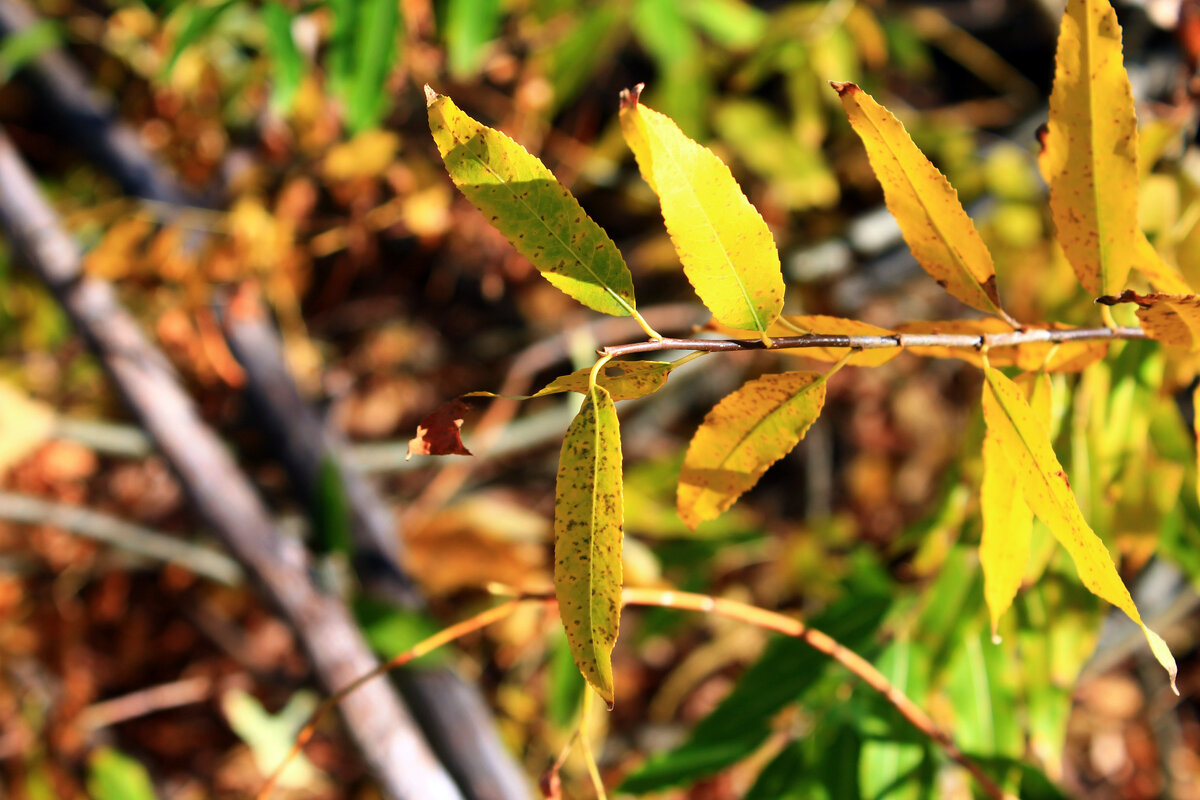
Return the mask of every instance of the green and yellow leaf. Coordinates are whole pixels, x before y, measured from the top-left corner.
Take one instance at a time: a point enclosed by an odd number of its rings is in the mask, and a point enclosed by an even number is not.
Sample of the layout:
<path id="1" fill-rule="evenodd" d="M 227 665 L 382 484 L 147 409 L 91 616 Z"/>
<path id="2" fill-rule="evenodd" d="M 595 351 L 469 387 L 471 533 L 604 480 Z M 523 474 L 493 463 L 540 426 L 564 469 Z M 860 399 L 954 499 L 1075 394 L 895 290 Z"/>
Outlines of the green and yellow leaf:
<path id="1" fill-rule="evenodd" d="M 1129 302 L 1138 304 L 1137 316 L 1148 336 L 1167 345 L 1193 351 L 1200 350 L 1200 296 L 1192 294 L 1176 294 L 1154 293 L 1140 295 L 1129 289 L 1118 296 L 1098 298 L 1098 302 L 1110 305 Z"/>
<path id="2" fill-rule="evenodd" d="M 688 278 L 703 303 L 722 325 L 765 333 L 783 308 L 784 285 L 778 252 L 769 227 L 738 186 L 728 167 L 711 151 L 686 136 L 670 118 L 637 102 L 639 90 L 623 93 L 620 121 L 624 136 L 636 158 L 640 172 L 660 200 L 665 225 Z"/>
<path id="3" fill-rule="evenodd" d="M 839 95 L 852 127 L 863 141 L 872 167 L 884 190 L 885 200 L 915 258 L 926 271 L 955 298 L 984 312 L 1006 317 L 1000 306 L 992 258 L 977 230 L 959 201 L 957 193 L 945 177 L 919 150 L 899 120 L 853 83 L 831 82 Z"/>
<path id="4" fill-rule="evenodd" d="M 693 529 L 701 522 L 714 518 L 727 509 L 744 493 L 755 485 L 769 467 L 792 450 L 819 416 L 825 399 L 826 374 L 811 372 L 788 372 L 766 375 L 748 382 L 718 403 L 708 414 L 692 439 L 684 459 L 677 494 L 677 510 L 682 520 Z"/>
<path id="5" fill-rule="evenodd" d="M 462 192 L 554 286 L 586 306 L 600 312 L 618 316 L 637 315 L 631 274 L 614 242 L 584 211 L 575 198 L 536 157 L 505 135 L 470 118 L 449 99 L 426 87 L 429 122 L 433 137 L 452 180 Z"/>
<path id="6" fill-rule="evenodd" d="M 1137 244 L 1138 259 L 1133 264 L 1150 282 L 1156 290 L 1166 293 L 1177 294 L 1191 294 L 1195 292 L 1175 267 L 1166 262 L 1154 248 L 1144 233 L 1140 229 Z"/>
<path id="7" fill-rule="evenodd" d="M 997 370 L 985 367 L 983 410 L 989 437 L 995 439 L 995 445 L 1011 462 L 1015 476 L 1014 486 L 1019 489 L 1034 514 L 1043 521 L 1069 553 L 1084 585 L 1090 591 L 1123 611 L 1141 627 L 1156 658 L 1168 672 L 1173 689 L 1177 670 L 1175 661 L 1165 642 L 1145 625 L 1105 546 L 1083 517 L 1043 425 L 1035 416 L 1019 387 Z"/>
<path id="8" fill-rule="evenodd" d="M 1050 190 L 1050 205 L 1058 239 L 1072 267 L 1086 290 L 1096 296 L 1121 292 L 1130 267 L 1149 255 L 1139 247 L 1138 211 L 1137 126 L 1129 80 L 1123 65 L 1121 29 L 1109 0 L 1068 0 L 1058 39 L 1055 78 L 1050 103 L 1048 128 L 1039 165 Z"/>
<path id="9" fill-rule="evenodd" d="M 601 367 L 596 373 L 596 383 L 607 390 L 614 402 L 642 397 L 654 393 L 664 385 L 674 365 L 669 362 L 643 360 L 639 361 L 612 361 Z M 556 378 L 530 397 L 538 397 L 571 391 L 586 395 L 589 390 L 589 378 L 593 368 L 586 367 L 564 376 Z"/>
<path id="10" fill-rule="evenodd" d="M 586 680 L 612 706 L 614 699 L 611 653 L 617 637 L 621 604 L 623 519 L 622 458 L 618 419 L 612 397 L 598 384 L 587 393 L 583 405 L 567 431 L 561 452 L 556 487 L 554 531 L 555 545 L 554 582 L 559 609 L 574 660 Z"/>

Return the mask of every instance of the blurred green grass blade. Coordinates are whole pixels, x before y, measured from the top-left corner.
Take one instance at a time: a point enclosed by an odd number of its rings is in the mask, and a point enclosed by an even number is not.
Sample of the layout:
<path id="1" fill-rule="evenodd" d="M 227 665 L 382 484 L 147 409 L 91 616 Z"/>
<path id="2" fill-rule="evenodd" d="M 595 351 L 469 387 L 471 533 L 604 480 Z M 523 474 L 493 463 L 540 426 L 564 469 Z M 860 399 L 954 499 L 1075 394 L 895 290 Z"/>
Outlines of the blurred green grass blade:
<path id="1" fill-rule="evenodd" d="M 89 760 L 87 780 L 88 794 L 92 800 L 156 800 L 157 796 L 148 773 L 141 763 L 126 755 L 110 748 L 101 748 L 93 753 Z"/>
<path id="2" fill-rule="evenodd" d="M 221 2 L 192 5 L 182 5 L 176 13 L 182 17 L 181 27 L 174 41 L 163 74 L 171 73 L 185 49 L 195 43 L 214 28 L 224 13 L 237 4 L 239 0 L 222 0 Z"/>
<path id="3" fill-rule="evenodd" d="M 684 132 L 692 138 L 703 139 L 706 128 L 704 118 L 710 84 L 703 60 L 703 48 L 700 38 L 681 10 L 682 5 L 670 0 L 637 0 L 632 10 L 631 23 L 635 37 L 656 64 L 659 76 L 648 83 L 647 102 L 674 120 Z"/>
<path id="4" fill-rule="evenodd" d="M 573 724 L 582 699 L 586 684 L 574 661 L 569 644 L 564 632 L 556 631 L 552 638 L 549 671 L 549 685 L 546 703 L 549 719 L 561 730 L 568 730 Z"/>
<path id="5" fill-rule="evenodd" d="M 878 713 L 864 721 L 865 738 L 859 762 L 859 780 L 863 797 L 867 800 L 915 800 L 929 794 L 925 780 L 933 778 L 922 767 L 929 744 L 882 698 L 872 698 Z M 895 640 L 875 664 L 892 684 L 919 706 L 924 706 L 930 664 L 927 651 L 908 640 Z"/>
<path id="6" fill-rule="evenodd" d="M 449 72 L 453 78 L 461 80 L 473 75 L 482 65 L 487 45 L 498 36 L 501 17 L 500 0 L 449 0 L 445 11 L 444 34 Z"/>
<path id="7" fill-rule="evenodd" d="M 768 29 L 769 17 L 767 13 L 741 0 L 690 0 L 690 2 L 680 4 L 687 17 L 709 37 L 724 48 L 739 50 L 748 48 L 758 43 Z"/>
<path id="8" fill-rule="evenodd" d="M 333 21 L 326 64 L 330 92 L 339 97 L 345 97 L 351 84 L 356 61 L 357 25 L 360 4 L 358 0 L 328 0 L 328 5 L 331 9 Z"/>
<path id="9" fill-rule="evenodd" d="M 52 20 L 40 20 L 27 27 L 4 37 L 0 44 L 0 83 L 5 83 L 18 71 L 29 62 L 48 50 L 58 46 L 63 42 L 62 32 L 58 23 Z"/>
<path id="10" fill-rule="evenodd" d="M 670 751 L 654 754 L 622 783 L 621 791 L 636 793 L 658 791 L 673 786 L 689 784 L 720 771 L 754 752 L 769 736 L 771 719 L 789 704 L 803 699 L 819 682 L 828 669 L 839 669 L 831 661 L 798 639 L 781 637 L 772 640 L 761 658 L 742 675 L 734 689 L 711 714 L 699 723 L 684 744 Z M 852 577 L 844 598 L 811 620 L 812 626 L 825 632 L 850 649 L 862 654 L 867 651 L 892 602 L 886 580 L 875 574 L 877 568 L 872 567 Z"/>
<path id="11" fill-rule="evenodd" d="M 271 0 L 263 6 L 263 18 L 267 33 L 266 48 L 270 61 L 272 83 L 271 90 L 271 106 L 276 113 L 288 113 L 305 74 L 306 65 L 292 35 L 293 14 L 277 0 Z"/>
<path id="12" fill-rule="evenodd" d="M 560 38 L 535 56 L 543 76 L 550 81 L 554 95 L 552 108 L 557 109 L 576 96 L 587 82 L 597 73 L 602 63 L 613 58 L 614 52 L 620 40 L 625 16 L 623 9 L 617 5 L 604 3 L 573 16 L 573 24 Z"/>
<path id="13" fill-rule="evenodd" d="M 401 28 L 398 0 L 362 0 L 357 11 L 357 26 L 354 69 L 345 97 L 347 125 L 355 133 L 378 126 L 388 108 L 387 79 L 401 47 L 398 36 Z"/>
<path id="14" fill-rule="evenodd" d="M 409 650 L 421 641 L 441 631 L 441 626 L 422 612 L 400 609 L 391 604 L 366 597 L 354 599 L 353 608 L 355 618 L 372 650 L 381 658 L 390 659 Z M 441 648 L 425 655 L 411 663 L 422 665 L 446 663 L 448 650 Z"/>

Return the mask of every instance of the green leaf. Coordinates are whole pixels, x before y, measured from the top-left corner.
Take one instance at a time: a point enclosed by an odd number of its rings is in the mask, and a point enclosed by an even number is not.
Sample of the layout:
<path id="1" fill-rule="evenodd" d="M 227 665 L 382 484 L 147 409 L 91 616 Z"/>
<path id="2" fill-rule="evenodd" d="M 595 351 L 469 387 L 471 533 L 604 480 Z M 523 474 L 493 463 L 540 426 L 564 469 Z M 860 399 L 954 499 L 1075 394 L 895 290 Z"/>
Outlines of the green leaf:
<path id="1" fill-rule="evenodd" d="M 574 9 L 564 14 L 570 17 L 570 27 L 555 41 L 531 55 L 539 73 L 548 80 L 553 88 L 552 111 L 560 108 L 579 93 L 603 62 L 610 60 L 623 37 L 623 10 L 614 4 L 602 3 L 594 7 Z"/>
<path id="2" fill-rule="evenodd" d="M 591 309 L 617 316 L 636 314 L 631 274 L 614 242 L 584 211 L 571 193 L 560 184 L 542 162 L 504 134 L 485 126 L 463 113 L 448 97 L 438 95 L 427 87 L 429 122 L 436 143 L 451 177 L 460 190 L 553 285 Z"/>
<path id="3" fill-rule="evenodd" d="M 0 41 L 0 83 L 5 83 L 19 70 L 28 63 L 47 51 L 63 43 L 63 35 L 58 22 L 51 20 L 39 20 L 33 24 L 9 34 Z"/>
<path id="4" fill-rule="evenodd" d="M 546 704 L 547 713 L 552 722 L 562 730 L 566 730 L 572 725 L 579 710 L 586 684 L 574 662 L 569 643 L 564 635 L 557 635 L 552 637 Z"/>
<path id="5" fill-rule="evenodd" d="M 866 719 L 863 725 L 867 740 L 863 744 L 859 765 L 859 779 L 863 797 L 872 800 L 913 800 L 921 796 L 922 782 L 921 768 L 928 744 L 918 739 L 919 734 L 890 707 L 881 708 L 878 715 Z M 926 654 L 914 643 L 897 639 L 883 654 L 876 666 L 894 686 L 920 706 L 924 701 L 929 663 Z"/>
<path id="6" fill-rule="evenodd" d="M 825 374 L 813 372 L 788 372 L 766 375 L 748 382 L 724 399 L 710 411 L 691 441 L 682 467 L 677 498 L 677 509 L 684 522 L 693 528 L 701 522 L 716 517 L 730 506 L 745 492 L 754 486 L 769 467 L 792 450 L 819 416 L 825 399 Z"/>
<path id="7" fill-rule="evenodd" d="M 1005 650 L 991 641 L 988 635 L 975 633 L 965 635 L 958 640 L 956 651 L 951 657 L 946 688 L 954 715 L 953 733 L 956 744 L 963 750 L 980 754 L 1019 757 L 1023 748 L 1023 735 L 1013 711 L 1016 706 L 1016 696 L 1012 672 L 1005 658 Z"/>
<path id="8" fill-rule="evenodd" d="M 801 741 L 792 741 L 781 750 L 762 770 L 755 782 L 745 796 L 743 800 L 810 800 L 815 792 L 811 777 L 806 774 L 808 765 L 805 758 Z"/>
<path id="9" fill-rule="evenodd" d="M 267 30 L 266 49 L 269 55 L 272 77 L 271 106 L 278 114 L 289 111 L 305 73 L 306 65 L 302 55 L 296 45 L 292 33 L 293 15 L 277 0 L 271 0 L 263 6 L 263 18 Z"/>
<path id="10" fill-rule="evenodd" d="M 88 792 L 92 800 L 155 800 L 157 796 L 147 770 L 137 761 L 113 749 L 102 748 L 93 752 L 89 759 L 89 765 L 87 781 Z"/>
<path id="11" fill-rule="evenodd" d="M 559 609 L 574 659 L 585 679 L 612 706 L 615 700 L 610 656 L 617 637 L 621 607 L 623 514 L 622 493 L 622 460 L 618 418 L 612 398 L 602 386 L 592 388 L 566 434 L 561 452 L 556 487 L 554 531 L 555 551 L 554 581 Z"/>
<path id="12" fill-rule="evenodd" d="M 456 79 L 461 80 L 474 74 L 480 67 L 486 54 L 486 46 L 497 37 L 501 17 L 499 0 L 448 0 L 445 13 L 444 34 L 447 51 L 447 59 L 450 75 Z"/>
<path id="13" fill-rule="evenodd" d="M 422 612 L 396 608 L 393 604 L 364 597 L 359 597 L 354 600 L 353 608 L 355 617 L 360 626 L 369 645 L 381 658 L 390 659 L 410 649 L 423 640 L 439 632 L 442 627 Z M 447 650 L 440 648 L 425 655 L 412 663 L 427 665 L 445 662 Z"/>
<path id="14" fill-rule="evenodd" d="M 768 226 L 740 189 L 728 167 L 712 152 L 686 136 L 670 118 L 639 103 L 635 92 L 623 96 L 620 120 L 624 136 L 635 156 L 642 176 L 659 197 L 665 225 L 688 278 L 703 303 L 722 325 L 765 333 L 782 311 L 784 287 L 778 251 Z"/>
<path id="15" fill-rule="evenodd" d="M 608 391 L 614 402 L 642 397 L 654 393 L 665 384 L 673 366 L 670 362 L 650 361 L 614 361 L 606 364 L 597 372 L 597 383 Z M 531 397 L 537 397 L 570 391 L 584 394 L 588 393 L 588 382 L 592 367 L 586 367 L 570 374 L 556 378 Z"/>
<path id="16" fill-rule="evenodd" d="M 702 136 L 705 131 L 704 121 L 712 86 L 704 60 L 704 44 L 683 12 L 688 3 L 680 3 L 675 0 L 636 0 L 630 13 L 630 24 L 635 37 L 655 62 L 658 75 L 653 95 L 672 119 L 691 136 Z"/>

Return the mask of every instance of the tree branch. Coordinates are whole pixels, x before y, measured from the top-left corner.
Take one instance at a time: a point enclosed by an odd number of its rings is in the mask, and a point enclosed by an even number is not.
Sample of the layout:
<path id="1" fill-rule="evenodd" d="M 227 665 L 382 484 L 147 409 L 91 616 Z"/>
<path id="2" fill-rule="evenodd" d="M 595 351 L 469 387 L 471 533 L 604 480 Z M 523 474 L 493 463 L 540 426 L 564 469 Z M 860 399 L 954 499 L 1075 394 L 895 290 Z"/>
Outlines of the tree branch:
<path id="1" fill-rule="evenodd" d="M 769 345 L 758 339 L 681 339 L 675 338 L 653 339 L 622 345 L 606 346 L 598 350 L 599 355 L 617 357 L 641 353 L 674 350 L 716 352 L 754 350 L 782 350 L 812 348 L 847 348 L 863 350 L 920 347 L 940 347 L 981 350 L 1035 343 L 1060 343 L 1088 341 L 1135 340 L 1150 338 L 1143 329 L 1134 327 L 1067 329 L 1031 328 L 992 334 L 914 334 L 900 333 L 885 335 L 857 336 L 818 334 L 772 338 Z"/>
<path id="2" fill-rule="evenodd" d="M 327 687 L 340 687 L 378 664 L 340 599 L 322 593 L 312 581 L 303 545 L 284 536 L 226 448 L 203 420 L 164 355 L 146 340 L 134 319 L 119 305 L 111 284 L 82 275 L 80 253 L 41 194 L 35 180 L 6 135 L 0 132 L 0 222 L 25 263 L 48 287 L 109 374 L 113 382 L 178 475 L 194 506 L 294 627 L 320 681 Z M 386 683 L 381 681 L 339 704 L 349 733 L 387 797 L 401 800 L 433 798 L 460 800 L 462 794 L 435 757 L 403 704 Z"/>

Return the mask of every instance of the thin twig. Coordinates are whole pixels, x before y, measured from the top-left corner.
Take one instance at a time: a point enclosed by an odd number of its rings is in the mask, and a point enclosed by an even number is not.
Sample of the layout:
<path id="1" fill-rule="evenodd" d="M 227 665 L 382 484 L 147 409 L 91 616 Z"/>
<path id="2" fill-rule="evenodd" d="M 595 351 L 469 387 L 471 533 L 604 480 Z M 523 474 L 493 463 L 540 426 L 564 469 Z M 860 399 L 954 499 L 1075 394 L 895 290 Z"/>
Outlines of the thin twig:
<path id="1" fill-rule="evenodd" d="M 986 795 L 993 800 L 1011 800 L 977 763 L 959 749 L 949 734 L 939 728 L 933 719 L 870 663 L 826 634 L 809 626 L 797 619 L 748 604 L 701 594 L 669 590 L 627 587 L 622 590 L 622 606 L 638 605 L 688 610 L 714 614 L 796 638 L 840 664 L 880 695 L 922 734 L 939 746 L 948 757 L 965 769 L 975 778 Z M 422 641 L 412 648 L 352 682 L 324 701 L 314 712 L 298 736 L 291 750 L 256 796 L 256 800 L 266 800 L 271 794 L 278 776 L 311 739 L 319 722 L 337 702 L 366 683 L 394 668 L 401 666 L 465 635 L 479 630 L 512 614 L 523 602 L 540 601 L 552 605 L 557 604 L 552 593 L 527 593 L 453 625 Z M 580 735 L 584 735 L 581 720 Z"/>
<path id="2" fill-rule="evenodd" d="M 1082 329 L 1029 328 L 993 334 L 920 334 L 858 335 L 854 336 L 818 333 L 788 337 L 773 337 L 769 345 L 758 339 L 652 339 L 628 344 L 607 346 L 598 350 L 599 355 L 617 357 L 641 353 L 674 350 L 716 352 L 754 350 L 782 350 L 812 348 L 848 348 L 859 350 L 923 347 L 938 347 L 983 350 L 1037 343 L 1059 343 L 1089 341 L 1140 340 L 1149 338 L 1143 329 L 1135 327 L 1102 327 Z"/>
<path id="3" fill-rule="evenodd" d="M 151 687 L 90 705 L 82 711 L 77 719 L 77 725 L 88 733 L 107 727 L 156 712 L 204 702 L 212 696 L 215 682 L 208 676 L 197 676 Z"/>

